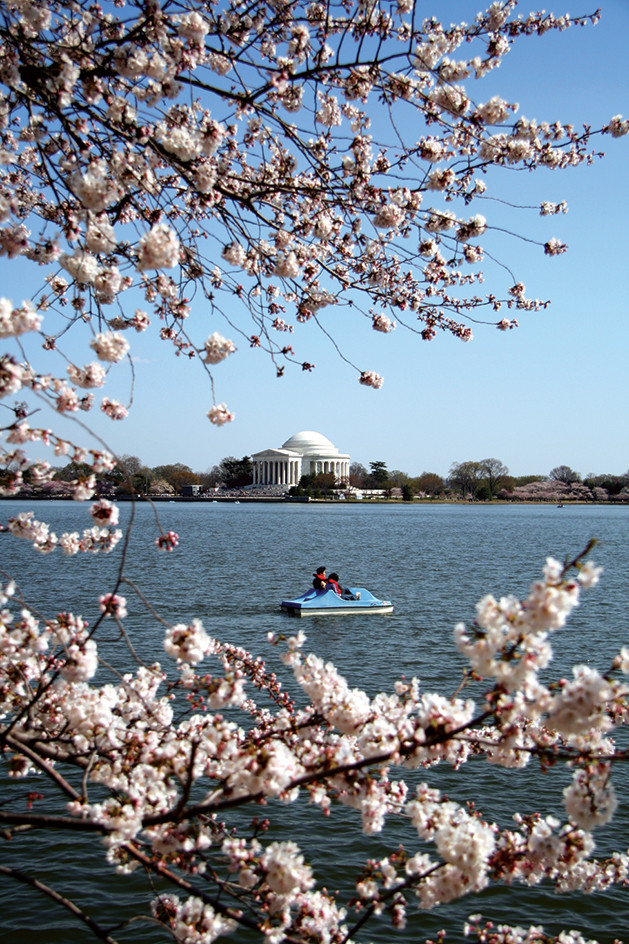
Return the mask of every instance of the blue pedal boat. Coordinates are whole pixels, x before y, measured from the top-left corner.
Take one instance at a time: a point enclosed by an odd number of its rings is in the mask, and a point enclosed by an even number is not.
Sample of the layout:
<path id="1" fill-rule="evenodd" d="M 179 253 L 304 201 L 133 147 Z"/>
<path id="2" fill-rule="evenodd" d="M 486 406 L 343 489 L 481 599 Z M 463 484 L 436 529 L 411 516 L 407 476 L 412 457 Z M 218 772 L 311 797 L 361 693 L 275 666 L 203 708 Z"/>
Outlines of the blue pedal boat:
<path id="1" fill-rule="evenodd" d="M 283 600 L 280 605 L 281 610 L 290 615 L 298 617 L 309 616 L 376 613 L 383 614 L 391 613 L 394 609 L 391 601 L 378 599 L 369 591 L 363 588 L 348 588 L 354 599 L 341 597 L 332 589 L 318 590 L 310 588 L 307 592 L 292 600 Z"/>

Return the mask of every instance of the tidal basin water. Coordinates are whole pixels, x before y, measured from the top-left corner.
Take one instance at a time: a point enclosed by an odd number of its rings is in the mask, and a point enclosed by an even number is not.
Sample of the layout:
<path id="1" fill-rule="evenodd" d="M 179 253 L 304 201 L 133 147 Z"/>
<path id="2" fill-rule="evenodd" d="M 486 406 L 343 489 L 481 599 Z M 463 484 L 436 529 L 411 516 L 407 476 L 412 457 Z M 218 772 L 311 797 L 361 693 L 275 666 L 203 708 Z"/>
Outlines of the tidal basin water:
<path id="1" fill-rule="evenodd" d="M 567 675 L 574 663 L 607 669 L 621 645 L 629 645 L 629 507 L 576 506 L 394 505 L 165 504 L 158 508 L 163 527 L 179 532 L 181 544 L 172 554 L 159 554 L 153 544 L 157 532 L 153 510 L 143 503 L 136 508 L 127 571 L 164 618 L 181 623 L 200 616 L 209 634 L 242 646 L 267 659 L 292 693 L 297 689 L 266 639 L 269 631 L 292 633 L 301 627 L 308 635 L 307 649 L 335 663 L 353 687 L 362 687 L 371 695 L 390 690 L 400 675 L 419 677 L 423 690 L 450 696 L 458 686 L 464 664 L 451 642 L 454 623 L 473 619 L 475 603 L 484 593 L 525 595 L 532 581 L 539 577 L 546 556 L 576 555 L 592 536 L 600 541 L 591 557 L 606 568 L 599 586 L 584 594 L 566 629 L 552 637 L 556 671 Z M 621 888 L 590 896 L 556 895 L 548 884 L 534 887 L 498 885 L 427 913 L 411 906 L 406 930 L 397 933 L 387 921 L 369 923 L 354 938 L 360 942 L 418 944 L 445 928 L 447 944 L 463 941 L 462 924 L 473 912 L 499 923 L 544 925 L 549 933 L 574 928 L 604 944 L 629 943 L 629 891 Z M 116 876 L 104 862 L 104 849 L 84 838 L 41 833 L 0 840 L 0 860 L 53 886 L 109 928 L 123 916 L 148 915 L 151 894 L 142 875 Z M 291 837 L 303 848 L 320 883 L 350 895 L 363 861 L 381 858 L 402 843 L 411 851 L 419 847 L 411 826 L 393 817 L 379 836 L 362 836 L 357 812 L 335 807 L 329 818 L 306 806 L 305 800 L 284 808 L 277 804 L 239 814 L 239 827 L 256 815 L 270 815 L 273 825 L 264 842 Z M 16 578 L 28 604 L 47 616 L 69 609 L 93 622 L 98 614 L 98 596 L 111 588 L 120 561 L 121 545 L 109 556 L 66 558 L 58 551 L 42 558 L 28 545 L 4 534 L 0 539 L 0 569 Z M 508 771 L 474 760 L 457 772 L 443 765 L 401 776 L 412 785 L 423 779 L 461 804 L 472 798 L 488 819 L 508 828 L 514 811 L 562 815 L 562 791 L 571 777 L 562 767 L 541 773 L 535 760 L 524 771 Z M 96 939 L 62 908 L 0 875 L 0 944 L 85 944 Z M 303 593 L 320 563 L 339 573 L 343 585 L 363 586 L 395 603 L 394 614 L 294 619 L 279 613 L 279 600 Z M 620 806 L 611 825 L 595 832 L 598 852 L 626 851 L 629 844 L 629 771 L 624 763 L 613 772 Z M 127 628 L 142 659 L 167 663 L 160 629 L 126 589 L 129 611 Z M 88 504 L 39 502 L 33 505 L 36 517 L 48 521 L 57 533 L 89 527 Z M 173 938 L 144 920 L 111 932 L 118 942 L 163 942 Z M 30 507 L 26 502 L 0 502 L 0 522 Z M 239 931 L 224 940 L 253 941 L 251 934 Z M 130 519 L 131 505 L 121 505 L 121 525 Z M 8 784 L 0 779 L 0 802 Z M 36 779 L 30 790 L 44 786 Z"/>

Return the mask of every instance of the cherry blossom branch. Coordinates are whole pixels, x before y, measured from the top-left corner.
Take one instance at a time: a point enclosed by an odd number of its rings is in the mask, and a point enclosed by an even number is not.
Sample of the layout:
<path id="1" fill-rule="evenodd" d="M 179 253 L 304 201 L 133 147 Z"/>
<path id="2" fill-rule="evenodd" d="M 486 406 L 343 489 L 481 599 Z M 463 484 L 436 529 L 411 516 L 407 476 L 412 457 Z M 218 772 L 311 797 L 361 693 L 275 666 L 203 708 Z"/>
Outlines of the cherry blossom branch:
<path id="1" fill-rule="evenodd" d="M 61 905 L 86 924 L 96 937 L 107 944 L 118 944 L 115 939 L 73 902 L 39 880 L 34 879 L 22 872 L 4 865 L 0 864 L 0 873 L 16 881 L 42 892 L 55 902 Z"/>
<path id="2" fill-rule="evenodd" d="M 14 813 L 10 811 L 0 810 L 0 822 L 36 828 L 59 830 L 69 830 L 73 832 L 94 832 L 106 834 L 110 831 L 98 823 L 85 819 L 79 819 L 71 817 L 46 814 Z"/>
<path id="3" fill-rule="evenodd" d="M 80 796 L 67 780 L 61 776 L 57 770 L 27 745 L 6 734 L 6 744 L 20 753 L 26 756 L 59 787 L 62 792 L 72 799 L 79 799 Z"/>
<path id="4" fill-rule="evenodd" d="M 139 849 L 136 844 L 128 843 L 124 847 L 129 856 L 139 862 L 148 870 L 153 872 L 181 889 L 194 894 L 200 897 L 209 904 L 219 913 L 252 930 L 260 930 L 259 923 L 248 918 L 238 909 L 225 906 L 216 898 L 208 895 L 194 886 L 190 882 L 174 873 L 161 863 L 148 856 Z M 302 941 L 289 937 L 285 937 L 289 944 L 302 944 Z"/>

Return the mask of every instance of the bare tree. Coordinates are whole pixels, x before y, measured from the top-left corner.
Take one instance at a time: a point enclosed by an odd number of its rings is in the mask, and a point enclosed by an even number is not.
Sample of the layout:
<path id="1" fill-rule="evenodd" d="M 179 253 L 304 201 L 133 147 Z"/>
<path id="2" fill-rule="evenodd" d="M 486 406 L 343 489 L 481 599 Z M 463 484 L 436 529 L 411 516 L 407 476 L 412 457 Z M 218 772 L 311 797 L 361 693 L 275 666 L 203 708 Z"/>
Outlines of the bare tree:
<path id="1" fill-rule="evenodd" d="M 565 465 L 561 465 L 552 469 L 551 468 L 549 475 L 550 479 L 568 484 L 580 482 L 581 478 L 579 474 L 569 467 Z"/>
<path id="2" fill-rule="evenodd" d="M 365 466 L 357 462 L 353 462 L 350 466 L 350 486 L 360 488 L 365 487 L 369 474 Z"/>
<path id="3" fill-rule="evenodd" d="M 123 454 L 119 460 L 119 465 L 127 475 L 133 475 L 139 473 L 143 468 L 143 464 L 139 457 L 127 454 Z"/>
<path id="4" fill-rule="evenodd" d="M 401 488 L 410 481 L 408 474 L 400 470 L 393 470 L 388 472 L 388 484 L 391 486 L 396 486 Z"/>
<path id="5" fill-rule="evenodd" d="M 480 465 L 485 476 L 492 495 L 495 495 L 504 485 L 509 476 L 509 468 L 499 460 L 492 458 L 481 460 Z"/>
<path id="6" fill-rule="evenodd" d="M 219 465 L 215 465 L 202 472 L 196 473 L 200 484 L 201 484 L 204 489 L 213 488 L 219 485 L 223 482 L 223 474 Z"/>

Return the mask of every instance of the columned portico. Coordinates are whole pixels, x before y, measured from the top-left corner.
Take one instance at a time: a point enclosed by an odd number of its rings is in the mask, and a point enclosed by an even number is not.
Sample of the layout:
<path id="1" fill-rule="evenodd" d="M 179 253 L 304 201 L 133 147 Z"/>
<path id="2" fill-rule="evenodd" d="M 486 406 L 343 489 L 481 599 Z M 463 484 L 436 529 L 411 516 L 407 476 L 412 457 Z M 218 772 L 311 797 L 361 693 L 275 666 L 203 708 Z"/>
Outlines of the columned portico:
<path id="1" fill-rule="evenodd" d="M 325 437 L 313 431 L 304 431 L 294 435 L 279 448 L 266 450 L 252 455 L 253 473 L 253 487 L 260 488 L 268 487 L 275 488 L 297 486 L 303 475 L 326 473 L 334 475 L 336 482 L 349 482 L 350 455 L 340 454 L 338 449 Z"/>
<path id="2" fill-rule="evenodd" d="M 298 484 L 302 474 L 301 469 L 301 457 L 297 454 L 284 449 L 270 449 L 252 456 L 253 470 L 253 485 L 257 487 L 284 485 L 288 487 Z"/>

